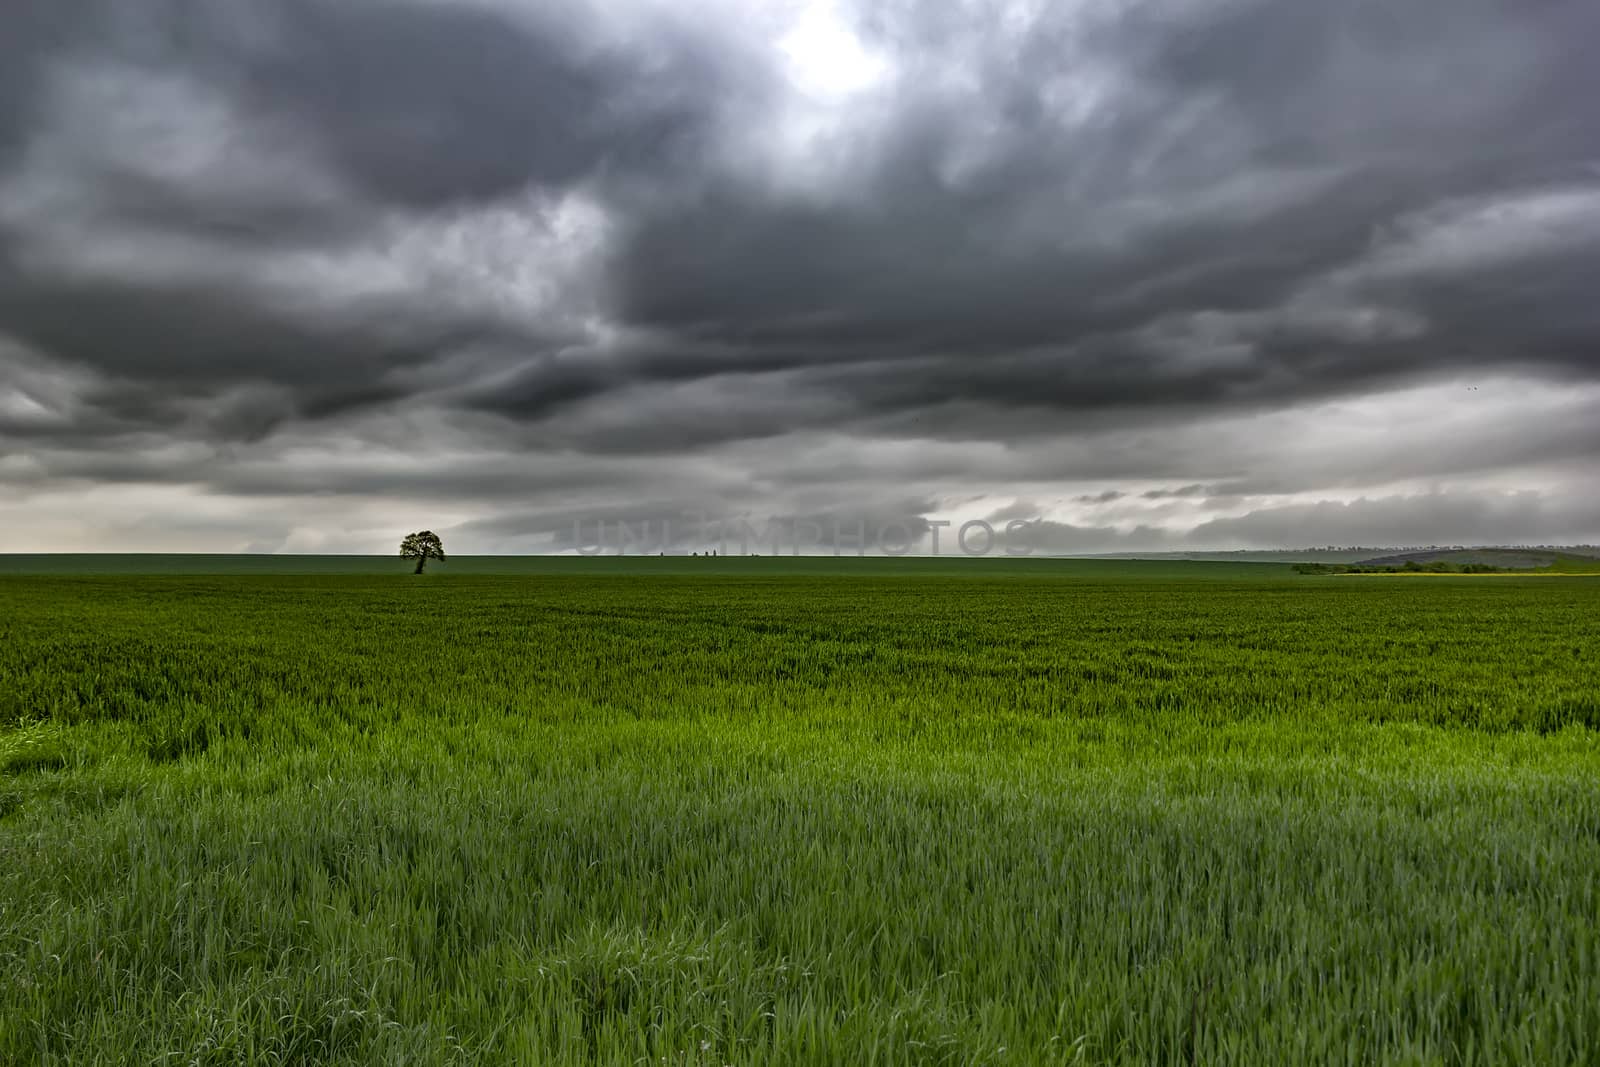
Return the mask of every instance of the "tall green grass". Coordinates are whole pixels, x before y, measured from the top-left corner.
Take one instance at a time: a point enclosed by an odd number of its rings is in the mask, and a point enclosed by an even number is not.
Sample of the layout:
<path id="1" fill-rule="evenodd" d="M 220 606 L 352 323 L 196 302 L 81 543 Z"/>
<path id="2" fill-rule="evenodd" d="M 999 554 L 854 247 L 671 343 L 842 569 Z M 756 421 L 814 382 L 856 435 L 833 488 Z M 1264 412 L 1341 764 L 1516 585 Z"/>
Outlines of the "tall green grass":
<path id="1" fill-rule="evenodd" d="M 1600 586 L 1582 579 L 1463 579 L 1447 582 L 1129 580 L 1121 577 L 554 574 L 536 578 L 10 578 L 0 585 L 0 1063 L 1583 1063 L 1600 1057 L 1600 689 Z"/>

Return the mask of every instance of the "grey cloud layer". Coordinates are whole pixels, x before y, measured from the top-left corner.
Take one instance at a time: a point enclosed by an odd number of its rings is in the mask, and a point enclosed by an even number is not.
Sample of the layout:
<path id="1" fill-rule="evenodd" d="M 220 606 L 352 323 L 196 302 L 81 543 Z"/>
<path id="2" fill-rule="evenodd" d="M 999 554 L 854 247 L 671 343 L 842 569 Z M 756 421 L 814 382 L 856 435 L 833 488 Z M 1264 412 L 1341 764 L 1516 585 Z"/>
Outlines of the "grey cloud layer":
<path id="1" fill-rule="evenodd" d="M 584 485 L 595 498 L 638 491 L 622 460 L 650 463 L 656 495 L 672 491 L 671 456 L 720 465 L 714 477 L 684 460 L 683 493 L 771 495 L 780 513 L 826 513 L 805 489 L 833 477 L 860 490 L 894 486 L 907 459 L 868 446 L 904 440 L 1004 445 L 1010 453 L 929 451 L 917 470 L 919 492 L 939 480 L 1171 480 L 1129 495 L 1187 500 L 1228 483 L 1283 492 L 1597 460 L 1591 405 L 1558 414 L 1509 406 L 1475 456 L 1423 437 L 1409 450 L 1361 444 L 1368 469 L 1308 457 L 1304 475 L 1255 467 L 1273 443 L 1220 447 L 1205 470 L 1185 444 L 1209 418 L 1255 419 L 1292 447 L 1291 412 L 1323 401 L 1470 377 L 1583 385 L 1600 379 L 1600 129 L 1588 104 L 1600 91 L 1587 50 L 1600 36 L 1600 8 L 1587 0 L 1511 5 L 1485 0 L 1303 4 L 1291 0 L 967 5 L 911 0 L 839 8 L 885 69 L 879 83 L 840 99 L 817 98 L 785 77 L 775 5 L 403 0 L 14 1 L 0 39 L 0 370 L 0 451 L 26 459 L 0 469 L 15 485 L 184 482 L 218 493 L 443 493 L 517 511 L 504 497 Z M 383 420 L 423 411 L 472 446 L 406 474 L 362 462 L 308 464 L 282 443 L 311 435 L 383 452 Z M 816 450 L 781 461 L 757 446 L 787 439 Z M 843 438 L 865 443 L 844 459 L 818 443 Z"/>

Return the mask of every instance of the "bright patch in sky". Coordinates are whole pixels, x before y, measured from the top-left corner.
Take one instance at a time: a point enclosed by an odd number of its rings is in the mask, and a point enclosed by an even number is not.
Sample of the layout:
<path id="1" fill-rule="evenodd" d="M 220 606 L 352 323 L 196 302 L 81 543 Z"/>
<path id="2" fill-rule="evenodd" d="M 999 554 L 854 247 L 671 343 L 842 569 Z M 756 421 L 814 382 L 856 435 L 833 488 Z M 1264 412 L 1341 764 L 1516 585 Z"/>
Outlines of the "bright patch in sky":
<path id="1" fill-rule="evenodd" d="M 793 29 L 780 40 L 780 47 L 787 59 L 787 72 L 791 81 L 802 91 L 816 96 L 833 97 L 848 95 L 870 88 L 886 76 L 888 65 L 882 57 L 868 50 L 843 21 L 830 4 L 819 3 L 808 6 Z"/>

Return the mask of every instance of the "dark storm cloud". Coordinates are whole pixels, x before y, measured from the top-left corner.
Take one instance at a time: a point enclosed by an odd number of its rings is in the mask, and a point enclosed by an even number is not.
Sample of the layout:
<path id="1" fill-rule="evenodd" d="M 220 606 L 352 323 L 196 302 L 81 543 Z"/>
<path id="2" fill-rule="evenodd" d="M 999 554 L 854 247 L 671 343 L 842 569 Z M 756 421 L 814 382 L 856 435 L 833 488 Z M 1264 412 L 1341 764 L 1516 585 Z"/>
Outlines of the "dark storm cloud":
<path id="1" fill-rule="evenodd" d="M 1273 440 L 1204 442 L 1202 423 L 1471 376 L 1588 384 L 1600 377 L 1600 125 L 1591 117 L 1600 8 L 1588 0 L 1303 3 L 1281 0 L 1024 5 L 905 0 L 839 6 L 881 68 L 880 81 L 839 97 L 788 83 L 776 5 L 404 0 L 15 0 L 0 33 L 0 344 L 27 373 L 0 381 L 0 449 L 26 453 L 31 478 L 200 484 L 220 493 L 452 494 L 505 506 L 515 487 L 573 488 L 585 470 L 596 496 L 635 490 L 619 461 L 684 459 L 684 474 L 655 473 L 657 496 L 738 493 L 739 478 L 686 467 L 716 459 L 732 469 L 762 448 L 766 515 L 834 515 L 837 502 L 802 498 L 829 481 L 882 497 L 949 478 L 1089 479 L 1130 487 L 1076 498 L 1095 509 L 1225 503 L 1263 486 L 1276 493 L 1598 458 L 1580 409 L 1553 418 L 1511 404 L 1475 449 L 1437 439 L 1323 459 L 1297 453 L 1293 427 L 1272 423 Z M 474 449 L 547 461 L 543 477 L 470 476 L 449 458 L 404 473 L 309 461 L 273 447 L 276 434 L 344 434 L 359 447 L 389 448 L 367 419 L 424 414 L 468 420 Z M 1016 445 L 1013 453 L 881 453 L 873 442 Z M 1060 523 L 1059 543 L 1085 545 L 1106 530 Z M 864 446 L 848 456 L 816 443 L 848 436 Z M 1280 441 L 1299 469 L 1263 461 Z M 782 457 L 791 439 L 820 451 Z M 94 451 L 126 453 L 95 468 Z"/>
<path id="2" fill-rule="evenodd" d="M 471 5 L 375 0 L 145 0 L 133 11 L 116 0 L 17 0 L 7 11 L 4 59 L 5 113 L 13 130 L 38 103 L 39 83 L 53 61 L 81 59 L 190 74 L 249 113 L 288 121 L 314 138 L 337 168 L 383 198 L 414 206 L 496 198 L 533 184 L 563 188 L 602 167 L 625 173 L 657 169 L 694 150 L 731 90 L 754 88 L 735 81 L 738 56 L 666 19 L 643 20 L 626 31 L 559 4 Z"/>
<path id="3" fill-rule="evenodd" d="M 12 322 L 16 334 L 41 351 L 64 354 L 130 382 L 129 388 L 103 390 L 107 406 L 130 410 L 136 394 L 133 383 L 148 382 L 180 391 L 254 379 L 302 385 L 310 402 L 336 412 L 342 394 L 367 392 L 387 371 L 428 360 L 443 348 L 476 340 L 474 329 L 493 329 L 490 323 L 462 323 L 452 329 L 416 315 L 405 332 L 391 328 L 413 314 L 405 306 L 366 309 L 370 321 L 329 322 L 245 301 L 224 281 L 209 285 L 198 279 L 180 284 L 144 283 L 30 283 L 13 280 L 0 291 L 0 315 Z"/>
<path id="4" fill-rule="evenodd" d="M 71 36 L 72 17 L 67 6 L 45 0 L 22 0 L 14 6 L 8 6 L 5 18 L 5 32 L 0 34 L 0 167 L 11 165 L 19 142 L 25 139 L 30 111 L 36 104 L 40 62 Z"/>
<path id="5" fill-rule="evenodd" d="M 578 340 L 557 321 L 529 322 L 424 278 L 398 291 L 372 291 L 360 242 L 404 227 L 404 213 L 445 212 L 595 181 L 665 176 L 683 163 L 728 101 L 751 101 L 726 85 L 734 59 L 662 20 L 607 37 L 582 24 L 564 25 L 557 5 L 530 10 L 400 3 L 281 0 L 268 4 L 159 0 L 134 10 L 107 2 L 65 5 L 24 0 L 0 50 L 0 142 L 0 182 L 0 329 L 40 352 L 105 373 L 104 404 L 84 407 L 97 426 L 145 411 L 150 424 L 163 425 L 164 403 L 140 390 L 201 394 L 240 383 L 273 383 L 294 391 L 285 412 L 324 417 L 409 396 L 396 373 L 485 344 L 532 357 Z M 305 274 L 328 267 L 309 260 L 354 251 L 323 294 Z"/>
<path id="6" fill-rule="evenodd" d="M 651 27 L 650 60 L 641 54 L 646 43 L 597 40 L 581 25 L 564 24 L 558 4 L 532 9 L 525 18 L 480 7 L 281 0 L 270 5 L 273 41 L 268 47 L 224 50 L 222 80 L 251 106 L 291 116 L 310 130 L 343 171 L 383 198 L 416 206 L 500 197 L 531 185 L 563 187 L 592 176 L 599 167 L 630 174 L 675 167 L 700 144 L 721 100 L 734 87 L 724 54 L 664 21 Z M 175 16 L 184 21 L 200 16 L 209 4 L 193 1 Z"/>
<path id="7" fill-rule="evenodd" d="M 1151 7 L 1119 27 L 1119 36 L 1139 67 L 1184 95 L 1204 94 L 1247 118 L 1265 153 L 1290 163 L 1354 157 L 1366 161 L 1391 152 L 1443 182 L 1458 181 L 1457 194 L 1484 180 L 1565 177 L 1573 164 L 1600 146 L 1600 133 L 1570 104 L 1593 93 L 1598 80 L 1585 56 L 1600 16 L 1585 0 L 1555 0 L 1517 8 L 1495 0 L 1457 0 L 1401 4 L 1370 0 L 1308 7 L 1263 0 L 1187 5 L 1173 10 Z M 1506 138 L 1498 152 L 1484 152 L 1478 140 L 1489 126 Z"/>
<path id="8" fill-rule="evenodd" d="M 1107 27 L 1096 47 L 1122 48 L 1139 80 L 1089 123 L 1064 129 L 1048 100 L 1056 79 L 1074 77 L 1059 45 L 1068 32 L 1045 15 L 1023 41 L 1007 40 L 936 5 L 895 6 L 871 16 L 887 40 L 909 49 L 905 62 L 969 64 L 980 94 L 956 102 L 908 87 L 901 117 L 847 196 L 821 204 L 739 184 L 709 183 L 687 208 L 639 220 L 617 258 L 625 313 L 695 339 L 740 339 L 749 347 L 860 347 L 860 359 L 818 367 L 813 376 L 861 414 L 929 409 L 953 398 L 1012 409 L 1282 402 L 1451 369 L 1519 363 L 1592 376 L 1600 316 L 1580 281 L 1597 267 L 1600 131 L 1573 107 L 1600 88 L 1578 43 L 1600 34 L 1600 9 L 1576 2 L 1513 15 L 1501 4 L 1336 5 L 1308 14 L 1295 4 L 1211 5 Z M 1492 246 L 1383 273 L 1382 256 L 1503 214 L 1530 216 L 1484 238 L 1512 243 L 1549 229 L 1536 212 L 1555 201 L 1591 239 L 1528 247 L 1508 262 Z M 980 158 L 962 178 L 944 172 L 965 150 Z"/>

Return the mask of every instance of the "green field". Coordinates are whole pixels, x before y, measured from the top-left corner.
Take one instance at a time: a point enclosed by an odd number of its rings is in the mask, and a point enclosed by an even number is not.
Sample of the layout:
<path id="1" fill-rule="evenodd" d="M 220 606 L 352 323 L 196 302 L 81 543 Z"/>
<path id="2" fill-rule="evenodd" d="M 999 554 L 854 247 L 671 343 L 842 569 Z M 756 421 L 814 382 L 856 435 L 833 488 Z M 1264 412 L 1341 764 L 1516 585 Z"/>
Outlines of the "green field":
<path id="1" fill-rule="evenodd" d="M 1197 565 L 1193 561 L 1030 557 L 1009 557 L 998 554 L 986 557 L 782 556 L 626 556 L 611 554 L 591 556 L 452 556 L 448 563 L 429 563 L 426 577 L 666 575 L 720 577 L 824 576 L 837 578 L 913 576 L 944 577 L 1048 577 L 1213 580 L 1294 576 L 1291 567 L 1281 563 L 1238 562 Z M 166 554 L 0 554 L 0 576 L 208 576 L 411 575 L 414 564 L 397 557 L 275 554 L 195 555 Z"/>
<path id="2" fill-rule="evenodd" d="M 413 579 L 402 561 L 300 556 L 305 573 L 258 573 L 174 557 L 0 558 L 0 1064 L 1374 1064 L 1576 1064 L 1600 1059 L 1600 579 L 1499 576 L 1432 581 L 1299 577 L 1287 565 L 1054 561 L 704 559 L 460 561 Z"/>

